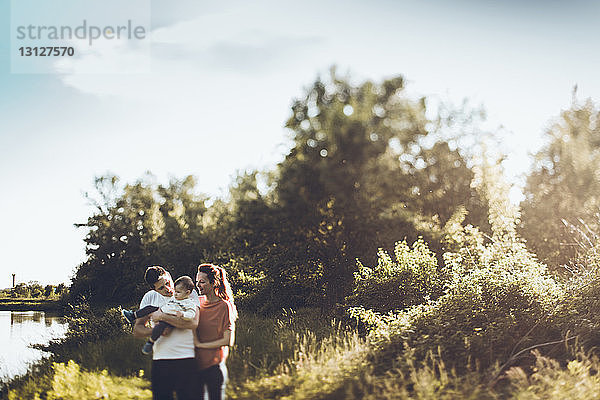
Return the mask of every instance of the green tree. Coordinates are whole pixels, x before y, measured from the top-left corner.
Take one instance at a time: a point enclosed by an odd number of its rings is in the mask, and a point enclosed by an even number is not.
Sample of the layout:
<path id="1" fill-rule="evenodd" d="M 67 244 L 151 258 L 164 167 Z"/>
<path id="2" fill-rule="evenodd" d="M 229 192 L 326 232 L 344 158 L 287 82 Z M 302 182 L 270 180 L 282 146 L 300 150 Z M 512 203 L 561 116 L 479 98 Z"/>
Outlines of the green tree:
<path id="1" fill-rule="evenodd" d="M 30 297 L 41 297 L 43 294 L 43 286 L 37 281 L 30 281 L 27 283 L 27 287 L 30 294 Z"/>
<path id="2" fill-rule="evenodd" d="M 80 226 L 90 230 L 86 239 L 88 259 L 78 268 L 70 292 L 73 297 L 83 295 L 111 301 L 133 297 L 142 290 L 141 277 L 145 265 L 157 263 L 168 266 L 175 275 L 191 273 L 193 266 L 204 260 L 231 266 L 234 280 L 248 293 L 253 291 L 267 307 L 275 308 L 295 306 L 317 302 L 329 308 L 349 294 L 358 257 L 368 266 L 376 261 L 377 248 L 392 249 L 396 239 L 414 241 L 422 235 L 439 254 L 444 228 L 458 211 L 462 218 L 458 224 L 484 220 L 487 214 L 478 194 L 470 185 L 474 175 L 464 155 L 441 134 L 439 124 L 426 116 L 426 99 L 411 100 L 406 93 L 402 76 L 376 83 L 369 81 L 356 84 L 332 71 L 327 80 L 317 79 L 292 106 L 291 115 L 286 124 L 292 135 L 292 148 L 275 170 L 260 174 L 256 171 L 240 174 L 232 184 L 228 199 L 217 199 L 207 208 L 205 196 L 197 194 L 192 176 L 165 186 L 144 180 L 121 186 L 115 176 L 100 177 L 96 182 L 96 213 Z"/>
<path id="3" fill-rule="evenodd" d="M 405 94 L 403 77 L 397 77 L 378 83 L 367 81 L 354 86 L 348 78 L 339 78 L 333 69 L 328 81 L 316 80 L 303 97 L 294 102 L 291 116 L 286 125 L 292 131 L 293 147 L 276 171 L 272 203 L 289 244 L 286 262 L 280 261 L 270 275 L 279 276 L 280 281 L 309 281 L 311 287 L 332 304 L 348 294 L 357 257 L 369 264 L 374 263 L 377 247 L 391 248 L 398 237 L 415 241 L 419 235 L 438 232 L 458 208 L 476 209 L 476 218 L 485 215 L 483 203 L 476 200 L 479 196 L 470 186 L 473 175 L 464 158 L 435 132 L 435 127 L 426 116 L 426 99 L 412 100 Z M 278 288 L 288 286 L 279 281 Z M 434 143 L 427 146 L 426 139 Z"/>
<path id="4" fill-rule="evenodd" d="M 44 288 L 43 292 L 43 296 L 45 297 L 49 297 L 53 295 L 55 292 L 55 287 L 52 285 L 46 285 Z"/>
<path id="5" fill-rule="evenodd" d="M 346 79 L 339 78 L 333 69 L 330 80 L 324 82 L 319 79 L 308 89 L 305 97 L 295 101 L 292 107 L 292 115 L 286 125 L 293 133 L 293 148 L 278 167 L 275 200 L 283 215 L 283 224 L 294 228 L 295 242 L 304 243 L 300 258 L 291 258 L 285 271 L 298 271 L 288 277 L 294 279 L 310 278 L 314 287 L 324 295 L 330 305 L 344 296 L 351 281 L 355 257 L 375 253 L 373 246 L 377 239 L 377 211 L 368 205 L 372 200 L 363 188 L 372 176 L 365 174 L 373 162 L 388 149 L 391 138 L 406 146 L 415 141 L 416 137 L 426 134 L 423 106 L 409 102 L 403 92 L 404 82 L 401 77 L 388 80 L 379 85 L 369 81 L 355 87 Z"/>
<path id="6" fill-rule="evenodd" d="M 15 296 L 22 297 L 30 297 L 30 291 L 28 285 L 25 283 L 17 283 L 13 289 L 13 293 L 17 295 Z"/>
<path id="7" fill-rule="evenodd" d="M 96 206 L 96 212 L 86 223 L 75 225 L 89 230 L 85 239 L 87 258 L 78 268 L 72 282 L 70 293 L 71 298 L 83 296 L 93 303 L 110 303 L 131 301 L 141 295 L 146 289 L 143 279 L 144 270 L 149 265 L 158 264 L 166 266 L 174 277 L 191 274 L 193 265 L 197 265 L 203 250 L 202 227 L 202 216 L 206 209 L 204 205 L 205 196 L 195 194 L 195 180 L 190 176 L 181 181 L 173 180 L 167 186 L 157 185 L 151 175 L 133 184 L 120 185 L 117 176 L 104 176 L 96 179 L 96 196 L 87 196 Z"/>
<path id="8" fill-rule="evenodd" d="M 60 284 L 56 286 L 55 291 L 56 295 L 62 296 L 60 295 L 62 295 L 68 291 L 68 289 L 64 283 L 60 283 Z"/>
<path id="9" fill-rule="evenodd" d="M 126 301 L 135 292 L 141 280 L 143 266 L 151 260 L 150 253 L 150 245 L 162 232 L 164 228 L 151 186 L 140 181 L 133 185 L 120 186 L 117 176 L 105 176 L 95 179 L 96 197 L 87 196 L 96 206 L 97 212 L 83 224 L 76 224 L 76 226 L 89 229 L 85 239 L 87 259 L 78 268 L 72 282 L 70 294 L 74 299 L 82 295 L 92 302 Z"/>
<path id="10" fill-rule="evenodd" d="M 157 257 L 157 263 L 172 266 L 174 276 L 183 274 L 188 275 L 192 274 L 193 267 L 208 256 L 207 250 L 210 246 L 210 240 L 204 233 L 204 226 L 203 217 L 207 210 L 205 203 L 209 198 L 205 195 L 197 194 L 196 179 L 192 176 L 188 176 L 182 180 L 172 179 L 167 186 L 159 185 L 156 189 L 159 203 L 158 207 L 164 228 L 156 240 L 154 251 Z"/>
<path id="11" fill-rule="evenodd" d="M 577 239 L 580 235 L 574 229 L 592 236 L 599 232 L 600 198 L 600 112 L 597 106 L 589 100 L 581 104 L 574 100 L 570 108 L 562 112 L 560 116 L 546 132 L 547 143 L 535 156 L 535 162 L 528 178 L 525 190 L 525 199 L 522 203 L 522 234 L 530 247 L 542 261 L 555 268 L 566 263 L 575 256 L 580 249 Z"/>

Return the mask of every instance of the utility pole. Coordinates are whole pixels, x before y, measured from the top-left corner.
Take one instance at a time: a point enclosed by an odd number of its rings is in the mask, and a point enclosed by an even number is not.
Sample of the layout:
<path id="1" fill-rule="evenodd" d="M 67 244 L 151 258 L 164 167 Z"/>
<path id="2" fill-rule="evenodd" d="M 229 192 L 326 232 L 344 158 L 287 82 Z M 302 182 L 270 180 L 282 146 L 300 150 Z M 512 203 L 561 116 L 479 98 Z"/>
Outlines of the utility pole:
<path id="1" fill-rule="evenodd" d="M 15 275 L 17 274 L 13 273 L 12 276 L 12 288 L 16 287 L 15 286 Z"/>

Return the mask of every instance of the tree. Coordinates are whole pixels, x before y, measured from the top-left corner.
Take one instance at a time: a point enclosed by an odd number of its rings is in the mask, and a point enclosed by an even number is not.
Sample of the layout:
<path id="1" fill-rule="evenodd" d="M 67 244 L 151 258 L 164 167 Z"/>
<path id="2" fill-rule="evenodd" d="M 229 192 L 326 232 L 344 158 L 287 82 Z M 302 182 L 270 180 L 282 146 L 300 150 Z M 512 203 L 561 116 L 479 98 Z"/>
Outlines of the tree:
<path id="1" fill-rule="evenodd" d="M 96 196 L 87 196 L 96 207 L 96 213 L 85 223 L 75 226 L 89 229 L 85 239 L 87 258 L 78 268 L 72 282 L 70 293 L 72 299 L 82 296 L 93 302 L 102 303 L 127 302 L 139 297 L 146 289 L 143 277 L 146 266 L 158 264 L 167 267 L 174 277 L 191 274 L 193 266 L 198 264 L 202 250 L 202 216 L 206 209 L 204 205 L 205 196 L 195 194 L 195 180 L 190 176 L 181 181 L 172 180 L 168 186 L 157 185 L 150 176 L 133 184 L 121 186 L 116 176 L 104 176 L 96 179 Z"/>
<path id="2" fill-rule="evenodd" d="M 52 285 L 45 285 L 43 293 L 44 297 L 48 297 L 52 296 L 55 292 L 54 293 L 55 287 Z"/>
<path id="3" fill-rule="evenodd" d="M 56 295 L 60 296 L 67 292 L 68 289 L 64 283 L 59 283 L 61 284 L 57 285 L 55 291 Z"/>
<path id="4" fill-rule="evenodd" d="M 285 158 L 274 170 L 259 174 L 255 171 L 240 174 L 231 186 L 228 199 L 216 199 L 209 208 L 205 206 L 206 197 L 195 194 L 195 180 L 191 177 L 164 186 L 142 180 L 130 185 L 119 186 L 117 177 L 106 176 L 97 179 L 97 212 L 80 226 L 90 230 L 86 238 L 88 258 L 78 269 L 70 291 L 72 296 L 84 295 L 111 301 L 130 299 L 142 290 L 141 277 L 145 266 L 153 262 L 168 266 L 174 274 L 190 274 L 191 267 L 204 260 L 231 266 L 234 282 L 242 287 L 253 288 L 259 302 L 270 308 L 291 307 L 317 303 L 329 308 L 348 294 L 358 258 L 367 266 L 375 262 L 378 247 L 391 249 L 397 240 L 415 241 L 422 235 L 439 254 L 445 225 L 459 212 L 462 223 L 485 220 L 487 215 L 478 193 L 470 185 L 473 173 L 465 156 L 441 135 L 439 125 L 426 116 L 426 99 L 410 100 L 404 89 L 404 78 L 396 77 L 378 83 L 370 81 L 355 84 L 348 78 L 340 78 L 333 68 L 328 79 L 317 79 L 293 105 L 286 126 L 291 132 L 292 146 Z M 259 182 L 259 175 L 266 178 L 266 190 Z"/>
<path id="5" fill-rule="evenodd" d="M 348 78 L 340 78 L 333 68 L 329 80 L 316 80 L 303 97 L 293 103 L 291 116 L 286 125 L 292 132 L 293 146 L 283 162 L 277 167 L 273 192 L 273 205 L 289 246 L 286 252 L 287 259 L 271 266 L 269 275 L 278 277 L 277 288 L 288 288 L 292 282 L 307 281 L 329 305 L 345 297 L 351 284 L 357 258 L 372 264 L 379 246 L 392 247 L 396 240 L 406 238 L 413 241 L 421 234 L 439 230 L 459 207 L 476 208 L 479 216 L 485 215 L 483 202 L 474 201 L 479 195 L 469 187 L 473 175 L 460 153 L 450 149 L 446 142 L 435 136 L 427 117 L 425 99 L 410 100 L 404 90 L 404 78 L 397 77 L 378 83 L 367 81 L 354 86 Z M 427 146 L 424 139 L 433 136 L 433 145 Z M 419 223 L 428 219 L 436 228 Z"/>
<path id="6" fill-rule="evenodd" d="M 207 248 L 210 247 L 209 240 L 204 233 L 203 217 L 207 210 L 205 203 L 209 198 L 201 194 L 196 194 L 196 179 L 192 176 L 188 176 L 182 180 L 171 180 L 167 186 L 159 185 L 156 189 L 159 200 L 158 207 L 164 227 L 162 234 L 157 237 L 155 252 L 158 257 L 158 262 L 173 266 L 177 269 L 173 273 L 189 275 L 194 266 L 198 265 L 201 260 L 207 258 Z"/>
<path id="7" fill-rule="evenodd" d="M 566 263 L 576 255 L 580 248 L 576 239 L 579 235 L 572 231 L 574 227 L 590 235 L 599 234 L 600 196 L 600 112 L 597 106 L 589 100 L 581 104 L 575 100 L 569 109 L 562 112 L 559 117 L 546 132 L 547 143 L 535 156 L 535 162 L 528 178 L 525 190 L 525 198 L 521 205 L 522 209 L 522 235 L 541 260 L 555 268 Z"/>
<path id="8" fill-rule="evenodd" d="M 30 297 L 41 297 L 43 293 L 43 286 L 37 281 L 30 281 L 27 283 L 27 287 L 29 291 L 30 295 Z"/>
<path id="9" fill-rule="evenodd" d="M 23 283 L 19 283 L 15 285 L 13 289 L 13 293 L 17 295 L 19 297 L 30 297 L 30 291 L 27 284 Z"/>
<path id="10" fill-rule="evenodd" d="M 143 268 L 151 259 L 150 246 L 162 232 L 164 228 L 151 186 L 140 181 L 133 185 L 120 186 L 117 176 L 104 176 L 95 179 L 96 197 L 86 196 L 96 207 L 97 211 L 86 223 L 75 226 L 89 229 L 85 239 L 87 260 L 79 266 L 72 281 L 70 296 L 74 298 L 82 296 L 93 302 L 125 301 L 136 292 L 143 275 Z"/>

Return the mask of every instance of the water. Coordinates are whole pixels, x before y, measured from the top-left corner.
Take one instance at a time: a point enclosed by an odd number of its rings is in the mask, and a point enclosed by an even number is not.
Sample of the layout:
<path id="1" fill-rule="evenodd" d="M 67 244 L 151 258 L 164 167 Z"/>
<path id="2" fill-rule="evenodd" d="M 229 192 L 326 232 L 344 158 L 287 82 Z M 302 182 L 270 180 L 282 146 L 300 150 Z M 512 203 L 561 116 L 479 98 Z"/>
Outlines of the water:
<path id="1" fill-rule="evenodd" d="M 0 381 L 8 379 L 26 373 L 30 364 L 49 354 L 28 346 L 32 344 L 46 344 L 52 339 L 63 337 L 67 329 L 67 324 L 62 317 L 35 311 L 0 311 Z"/>

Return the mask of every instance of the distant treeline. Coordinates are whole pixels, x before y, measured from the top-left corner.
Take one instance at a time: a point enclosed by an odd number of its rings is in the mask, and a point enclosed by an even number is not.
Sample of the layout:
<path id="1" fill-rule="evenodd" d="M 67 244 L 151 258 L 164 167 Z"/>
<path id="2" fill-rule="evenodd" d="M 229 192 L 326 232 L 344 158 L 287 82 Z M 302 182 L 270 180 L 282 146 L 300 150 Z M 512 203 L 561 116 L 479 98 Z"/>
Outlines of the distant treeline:
<path id="1" fill-rule="evenodd" d="M 4 289 L 0 290 L 0 298 L 4 297 L 17 298 L 30 298 L 41 299 L 39 298 L 58 299 L 67 293 L 68 289 L 65 284 L 51 285 L 52 284 L 43 285 L 36 281 L 30 281 L 26 283 L 21 282 L 17 284 L 12 288 Z"/>
<path id="2" fill-rule="evenodd" d="M 479 125 L 484 113 L 466 106 L 432 105 L 427 98 L 415 99 L 407 95 L 403 77 L 356 84 L 348 77 L 339 77 L 334 70 L 326 80 L 318 79 L 293 104 L 286 126 L 291 134 L 291 146 L 284 159 L 271 171 L 244 171 L 233 180 L 227 197 L 214 199 L 200 193 L 197 178 L 190 176 L 159 185 L 150 174 L 133 183 L 122 183 L 116 175 L 96 177 L 95 192 L 86 195 L 97 209 L 86 222 L 75 224 L 86 231 L 87 260 L 77 267 L 70 290 L 71 300 L 83 297 L 93 304 L 135 303 L 145 291 L 143 272 L 147 265 L 159 264 L 168 268 L 174 276 L 192 275 L 199 262 L 219 263 L 227 268 L 239 302 L 260 312 L 318 304 L 328 310 L 348 300 L 360 268 L 379 264 L 378 249 L 393 250 L 397 240 L 413 243 L 421 236 L 435 255 L 434 269 L 443 269 L 443 254 L 452 250 L 450 238 L 458 227 L 477 227 L 483 238 L 492 236 L 490 205 L 505 199 L 506 194 L 482 189 L 486 182 L 503 180 L 500 168 L 482 168 L 487 163 L 500 165 L 503 155 L 497 150 L 502 140 L 499 132 L 481 132 Z M 600 122 L 595 104 L 574 100 L 571 108 L 562 112 L 547 130 L 547 143 L 535 156 L 516 228 L 534 254 L 554 271 L 567 271 L 562 267 L 589 248 L 597 236 L 600 207 Z"/>

